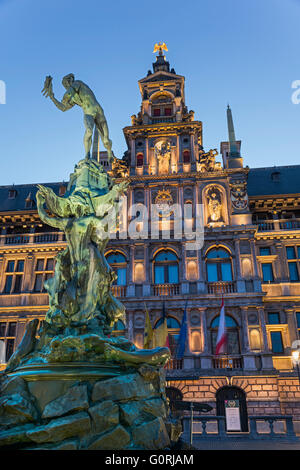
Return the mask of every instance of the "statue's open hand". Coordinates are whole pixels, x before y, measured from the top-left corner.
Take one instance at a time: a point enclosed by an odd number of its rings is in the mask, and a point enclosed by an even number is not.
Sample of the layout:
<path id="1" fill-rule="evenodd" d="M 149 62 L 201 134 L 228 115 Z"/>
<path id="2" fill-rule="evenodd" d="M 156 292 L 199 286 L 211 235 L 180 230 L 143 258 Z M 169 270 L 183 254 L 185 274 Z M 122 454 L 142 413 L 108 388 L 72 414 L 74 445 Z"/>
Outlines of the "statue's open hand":
<path id="1" fill-rule="evenodd" d="M 44 86 L 42 90 L 42 94 L 46 97 L 50 97 L 50 98 L 54 96 L 52 86 L 52 77 L 50 76 L 45 77 Z"/>

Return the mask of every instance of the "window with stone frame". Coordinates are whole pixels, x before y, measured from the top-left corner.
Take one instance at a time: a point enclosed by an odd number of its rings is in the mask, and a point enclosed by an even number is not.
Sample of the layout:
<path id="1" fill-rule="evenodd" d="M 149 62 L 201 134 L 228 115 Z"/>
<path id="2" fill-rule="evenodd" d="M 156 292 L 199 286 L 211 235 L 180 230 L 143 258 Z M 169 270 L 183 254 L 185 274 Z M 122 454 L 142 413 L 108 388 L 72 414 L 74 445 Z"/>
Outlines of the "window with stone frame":
<path id="1" fill-rule="evenodd" d="M 268 320 L 268 324 L 280 324 L 280 316 L 279 312 L 268 312 L 267 314 Z"/>
<path id="2" fill-rule="evenodd" d="M 185 164 L 190 163 L 190 151 L 188 150 L 184 150 L 183 153 L 183 163 Z"/>
<path id="3" fill-rule="evenodd" d="M 4 322 L 0 321 L 0 342 L 1 340 L 3 346 L 0 351 L 2 351 L 3 357 L 0 358 L 1 360 L 2 361 L 7 363 L 9 359 L 13 353 L 16 339 L 16 330 L 17 322 L 12 321 Z"/>
<path id="4" fill-rule="evenodd" d="M 24 272 L 24 260 L 22 259 L 20 260 L 8 260 L 6 265 L 5 276 L 5 281 L 3 291 L 4 294 L 9 294 L 20 293 L 22 290 L 22 284 Z"/>
<path id="5" fill-rule="evenodd" d="M 206 264 L 207 282 L 229 282 L 233 280 L 232 269 L 232 261 L 230 253 L 226 250 L 222 248 L 213 248 L 208 251 L 206 258 Z"/>
<path id="6" fill-rule="evenodd" d="M 179 266 L 178 259 L 174 252 L 167 250 L 162 250 L 154 257 L 154 284 L 179 284 Z"/>
<path id="7" fill-rule="evenodd" d="M 136 166 L 139 167 L 143 167 L 144 163 L 144 157 L 143 153 L 138 153 L 136 157 Z"/>
<path id="8" fill-rule="evenodd" d="M 274 282 L 274 278 L 273 269 L 272 263 L 263 263 L 261 264 L 262 270 L 262 278 L 264 283 L 267 283 Z"/>
<path id="9" fill-rule="evenodd" d="M 226 333 L 227 338 L 226 345 L 226 354 L 233 355 L 241 354 L 240 353 L 239 328 L 237 323 L 234 318 L 228 315 L 225 315 Z M 212 353 L 215 354 L 218 332 L 220 316 L 214 318 L 210 326 L 211 336 Z"/>
<path id="10" fill-rule="evenodd" d="M 113 283 L 113 285 L 124 286 L 127 284 L 127 262 L 125 257 L 122 253 L 118 252 L 111 252 L 106 255 L 106 259 L 108 263 L 116 274 L 117 276 Z"/>
<path id="11" fill-rule="evenodd" d="M 299 276 L 300 270 L 300 246 L 286 246 L 286 254 L 288 267 L 289 275 L 290 282 L 299 282 L 300 278 Z"/>
<path id="12" fill-rule="evenodd" d="M 272 353 L 276 354 L 280 354 L 284 353 L 284 349 L 282 336 L 282 332 L 280 331 L 270 331 L 271 347 Z"/>
<path id="13" fill-rule="evenodd" d="M 35 271 L 35 276 L 33 290 L 35 292 L 46 292 L 44 286 L 44 282 L 51 277 L 53 277 L 54 271 L 54 258 L 50 258 L 46 257 L 48 258 L 39 258 L 36 260 Z"/>

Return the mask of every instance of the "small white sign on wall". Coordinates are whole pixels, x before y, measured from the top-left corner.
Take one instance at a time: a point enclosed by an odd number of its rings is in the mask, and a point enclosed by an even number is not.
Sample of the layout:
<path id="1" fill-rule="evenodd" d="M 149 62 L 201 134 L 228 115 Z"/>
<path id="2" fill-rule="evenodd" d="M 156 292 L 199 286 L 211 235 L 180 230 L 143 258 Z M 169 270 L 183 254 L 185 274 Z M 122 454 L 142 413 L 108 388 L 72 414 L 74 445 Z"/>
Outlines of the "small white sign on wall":
<path id="1" fill-rule="evenodd" d="M 239 400 L 225 400 L 225 409 L 226 427 L 227 431 L 241 431 L 240 410 L 239 404 Z"/>

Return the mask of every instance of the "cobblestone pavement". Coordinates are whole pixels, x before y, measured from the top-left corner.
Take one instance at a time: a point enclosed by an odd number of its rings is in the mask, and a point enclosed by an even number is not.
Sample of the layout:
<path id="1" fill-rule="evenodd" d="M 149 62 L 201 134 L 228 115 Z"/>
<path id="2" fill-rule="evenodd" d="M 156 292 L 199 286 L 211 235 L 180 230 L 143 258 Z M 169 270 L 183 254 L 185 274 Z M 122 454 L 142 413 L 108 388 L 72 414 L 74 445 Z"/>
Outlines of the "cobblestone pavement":
<path id="1" fill-rule="evenodd" d="M 210 439 L 201 440 L 201 438 L 193 439 L 193 447 L 194 447 L 200 450 L 295 450 L 300 451 L 300 438 L 296 441 L 285 441 L 280 439 L 268 440 L 261 440 L 239 439 L 241 438 L 236 439 L 232 438 L 224 440 Z"/>

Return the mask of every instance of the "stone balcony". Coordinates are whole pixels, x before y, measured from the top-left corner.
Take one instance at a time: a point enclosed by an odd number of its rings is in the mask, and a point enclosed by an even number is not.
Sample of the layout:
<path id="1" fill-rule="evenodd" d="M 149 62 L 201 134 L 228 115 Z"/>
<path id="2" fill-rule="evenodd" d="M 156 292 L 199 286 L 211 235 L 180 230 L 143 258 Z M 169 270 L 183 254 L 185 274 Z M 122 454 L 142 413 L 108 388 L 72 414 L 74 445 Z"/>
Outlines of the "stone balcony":
<path id="1" fill-rule="evenodd" d="M 287 231 L 289 231 L 300 230 L 300 219 L 295 218 L 293 219 L 275 219 L 262 221 L 257 223 L 258 228 L 258 232 L 280 231 L 282 230 Z"/>
<path id="2" fill-rule="evenodd" d="M 24 245 L 33 244 L 54 243 L 65 242 L 65 237 L 64 233 L 60 232 L 45 232 L 41 233 L 37 233 L 15 234 L 0 235 L 0 246 L 7 245 Z"/>

